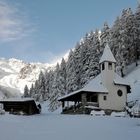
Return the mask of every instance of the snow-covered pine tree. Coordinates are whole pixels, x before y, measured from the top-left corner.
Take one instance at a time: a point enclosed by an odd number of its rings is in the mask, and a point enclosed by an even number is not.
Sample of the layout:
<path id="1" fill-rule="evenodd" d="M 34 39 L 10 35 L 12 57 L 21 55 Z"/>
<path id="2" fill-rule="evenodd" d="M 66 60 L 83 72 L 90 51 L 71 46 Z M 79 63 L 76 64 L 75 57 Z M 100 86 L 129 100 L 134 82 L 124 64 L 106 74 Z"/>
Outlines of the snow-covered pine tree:
<path id="1" fill-rule="evenodd" d="M 27 98 L 28 96 L 29 98 L 29 90 L 27 85 L 25 85 L 24 89 L 24 93 L 23 97 Z"/>
<path id="2" fill-rule="evenodd" d="M 128 9 L 123 9 L 122 14 L 120 18 L 120 32 L 119 41 L 118 45 L 119 43 L 117 55 L 118 57 L 118 62 L 120 62 L 121 70 L 122 75 L 123 75 L 122 71 L 123 67 L 122 64 L 125 60 L 127 64 L 128 62 L 128 58 L 127 60 L 128 56 L 128 53 L 129 47 L 127 47 L 127 37 L 128 39 L 126 32 L 127 32 L 126 29 L 126 23 L 128 15 L 127 10 Z"/>
<path id="3" fill-rule="evenodd" d="M 40 97 L 40 93 L 39 95 L 40 90 L 39 81 L 37 79 L 35 82 L 34 89 L 34 93 L 33 98 L 37 101 L 39 101 Z"/>
<path id="4" fill-rule="evenodd" d="M 74 54 L 72 50 L 71 49 L 68 57 L 68 60 L 66 66 L 66 71 L 67 75 L 66 80 L 66 92 L 69 93 L 78 89 L 77 81 L 76 77 L 75 66 Z"/>
<path id="5" fill-rule="evenodd" d="M 52 93 L 50 95 L 49 102 L 50 100 L 49 109 L 50 111 L 54 111 L 55 110 L 61 105 L 59 101 L 58 103 L 58 99 L 61 95 L 60 82 L 60 71 L 59 64 L 57 64 L 56 69 L 54 72 L 54 78 L 52 88 Z"/>
<path id="6" fill-rule="evenodd" d="M 51 73 L 50 75 L 51 72 L 50 71 L 46 71 L 44 76 L 45 80 L 45 91 L 44 100 L 48 100 L 49 99 L 50 91 L 49 91 L 50 89 L 49 84 L 50 86 L 49 82 L 50 84 L 51 78 L 50 80 L 51 76 L 50 77 Z"/>
<path id="7" fill-rule="evenodd" d="M 107 22 L 105 22 L 103 27 L 101 31 L 100 40 L 100 55 L 101 55 L 106 45 L 106 44 L 110 42 L 111 33 L 110 28 Z"/>
<path id="8" fill-rule="evenodd" d="M 61 96 L 65 95 L 66 93 L 66 63 L 64 58 L 63 57 L 60 65 L 59 75 L 60 77 L 60 82 L 59 80 L 60 84 Z"/>
<path id="9" fill-rule="evenodd" d="M 91 42 L 89 48 L 90 52 L 89 61 L 89 66 L 88 79 L 91 79 L 98 75 L 100 71 L 99 68 L 99 60 L 100 54 L 99 50 L 100 46 L 99 36 L 99 32 L 97 29 L 96 32 L 92 34 L 91 32 L 91 36 L 92 36 Z"/>
<path id="10" fill-rule="evenodd" d="M 122 53 L 124 60 L 124 62 L 125 60 L 127 64 L 130 64 L 135 61 L 135 37 L 134 39 L 135 30 L 134 25 L 135 27 L 134 23 L 135 19 L 134 21 L 134 16 L 132 11 L 131 8 L 127 8 L 129 9 L 123 10 L 123 13 L 121 19 L 121 23 L 123 31 L 122 36 L 122 44 L 123 48 L 120 49 L 122 49 Z"/>
<path id="11" fill-rule="evenodd" d="M 140 57 L 140 3 L 139 3 L 135 13 L 134 15 L 135 21 L 135 30 L 136 28 L 135 33 L 135 49 L 136 63 L 136 67 L 137 65 L 137 61 Z"/>
<path id="12" fill-rule="evenodd" d="M 39 75 L 38 84 L 39 82 L 39 91 L 38 95 L 39 97 L 39 101 L 41 101 L 41 102 L 45 100 L 46 89 L 45 84 L 45 77 L 42 71 L 41 71 Z"/>
<path id="13" fill-rule="evenodd" d="M 128 64 L 128 52 L 129 48 L 127 44 L 128 43 L 127 26 L 126 22 L 129 14 L 128 15 L 128 10 L 126 9 L 125 8 L 122 12 L 122 13 L 121 17 L 117 17 L 116 21 L 114 23 L 113 27 L 111 29 L 111 38 L 110 43 L 112 51 L 117 61 L 117 70 L 119 74 L 120 72 L 120 75 L 124 75 L 123 72 L 124 67 L 123 66 L 124 63 Z"/>
<path id="14" fill-rule="evenodd" d="M 86 34 L 85 38 L 84 36 L 84 41 L 81 45 L 81 50 L 82 48 L 81 53 L 81 60 L 82 64 L 81 75 L 81 81 L 80 82 L 82 87 L 88 82 L 89 78 L 88 76 L 89 70 L 90 55 L 90 34 Z"/>
<path id="15" fill-rule="evenodd" d="M 56 110 L 60 105 L 60 102 L 58 102 L 58 98 L 65 95 L 66 93 L 66 64 L 64 59 L 63 57 L 60 65 L 59 67 L 59 64 L 57 64 L 56 69 L 54 72 L 54 77 L 52 89 L 52 94 L 50 94 L 50 96 L 49 101 L 50 99 L 49 109 L 52 111 Z"/>
<path id="16" fill-rule="evenodd" d="M 34 93 L 34 85 L 32 84 L 30 89 L 29 92 L 29 97 L 33 97 Z"/>
<path id="17" fill-rule="evenodd" d="M 75 67 L 74 75 L 76 75 L 76 81 L 77 89 L 80 89 L 82 86 L 80 82 L 81 80 L 81 71 L 83 67 L 83 65 L 81 59 L 81 44 L 79 43 L 77 43 L 74 50 L 74 55 L 73 53 L 74 57 L 74 61 Z"/>
<path id="18" fill-rule="evenodd" d="M 49 73 L 48 86 L 48 94 L 49 100 L 53 91 L 53 85 L 55 72 L 54 70 L 50 70 Z"/>
<path id="19" fill-rule="evenodd" d="M 122 34 L 121 28 L 120 19 L 121 18 L 117 17 L 114 23 L 112 28 L 111 29 L 111 36 L 110 45 L 113 53 L 116 58 L 117 61 L 118 59 L 117 64 L 119 66 L 121 66 L 121 48 L 120 50 L 122 42 L 121 41 L 121 32 Z"/>

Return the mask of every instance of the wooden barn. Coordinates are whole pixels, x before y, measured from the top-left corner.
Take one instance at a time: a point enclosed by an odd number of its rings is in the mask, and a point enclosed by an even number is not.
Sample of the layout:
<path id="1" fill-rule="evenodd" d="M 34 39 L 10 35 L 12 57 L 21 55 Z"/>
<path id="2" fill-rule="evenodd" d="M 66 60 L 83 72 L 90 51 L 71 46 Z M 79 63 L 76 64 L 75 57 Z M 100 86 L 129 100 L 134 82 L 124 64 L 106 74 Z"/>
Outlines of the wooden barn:
<path id="1" fill-rule="evenodd" d="M 41 107 L 40 105 L 36 105 L 35 101 L 33 100 L 35 99 L 29 98 L 8 98 L 10 99 L 6 99 L 0 100 L 0 103 L 3 104 L 4 108 L 5 111 L 10 113 L 13 114 L 21 114 L 28 115 L 39 114 L 41 111 Z"/>

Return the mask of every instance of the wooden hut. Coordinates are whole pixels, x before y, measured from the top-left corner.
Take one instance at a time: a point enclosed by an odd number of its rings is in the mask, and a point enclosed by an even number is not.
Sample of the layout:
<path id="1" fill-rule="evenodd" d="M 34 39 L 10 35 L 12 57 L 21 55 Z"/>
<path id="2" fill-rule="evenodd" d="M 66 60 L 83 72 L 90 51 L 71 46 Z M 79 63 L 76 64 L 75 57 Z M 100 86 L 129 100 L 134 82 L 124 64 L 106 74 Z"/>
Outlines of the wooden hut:
<path id="1" fill-rule="evenodd" d="M 0 100 L 0 103 L 3 104 L 4 108 L 5 111 L 10 113 L 13 114 L 23 114 L 28 115 L 39 114 L 41 112 L 41 108 L 39 104 L 39 106 L 37 105 L 36 104 L 34 100 L 35 99 L 29 98 L 8 98 L 10 99 L 6 99 Z"/>

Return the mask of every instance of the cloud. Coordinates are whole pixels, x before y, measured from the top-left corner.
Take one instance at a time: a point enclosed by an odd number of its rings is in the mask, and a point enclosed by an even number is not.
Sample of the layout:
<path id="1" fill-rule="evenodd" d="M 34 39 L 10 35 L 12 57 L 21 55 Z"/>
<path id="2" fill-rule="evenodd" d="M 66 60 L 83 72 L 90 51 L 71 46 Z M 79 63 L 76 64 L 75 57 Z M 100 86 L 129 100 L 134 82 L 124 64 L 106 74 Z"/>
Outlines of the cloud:
<path id="1" fill-rule="evenodd" d="M 20 54 L 21 58 L 22 56 L 25 61 L 31 60 L 29 61 L 34 62 L 39 62 L 51 64 L 56 65 L 58 63 L 60 64 L 63 57 L 64 57 L 64 58 L 67 62 L 67 59 L 69 51 L 68 52 L 64 52 L 59 54 L 56 54 L 50 51 L 46 51 L 42 52 L 43 51 L 37 52 L 36 51 L 32 52 L 28 53 L 30 52 L 26 52 L 26 55 L 23 55 L 23 53 Z M 35 56 L 37 57 L 34 57 Z"/>
<path id="2" fill-rule="evenodd" d="M 27 60 L 33 60 L 33 62 L 41 62 L 51 64 L 55 64 L 59 63 L 60 64 L 63 57 L 67 55 L 68 53 L 63 52 L 65 53 L 56 54 L 50 51 L 43 51 L 45 52 L 39 51 L 41 52 L 33 52 L 33 54 L 29 53 L 31 54 L 28 54 L 26 53 Z M 35 58 L 33 57 L 35 54 L 36 57 Z"/>
<path id="3" fill-rule="evenodd" d="M 21 13 L 21 12 L 17 7 L 12 5 L 8 3 L 3 1 L 4 0 L 0 0 L 0 41 L 8 42 L 11 41 L 20 39 L 27 35 L 28 35 L 31 30 L 28 30 L 30 25 L 29 24 L 26 20 L 26 16 Z"/>
<path id="4" fill-rule="evenodd" d="M 47 61 L 48 59 L 49 61 L 48 62 L 51 64 L 55 64 L 59 63 L 60 64 L 63 57 L 66 61 L 69 53 L 69 51 L 65 52 L 64 52 L 59 54 L 55 54 L 51 52 L 47 52 L 46 54 L 47 54 Z M 45 58 L 46 56 L 46 55 L 44 55 Z"/>

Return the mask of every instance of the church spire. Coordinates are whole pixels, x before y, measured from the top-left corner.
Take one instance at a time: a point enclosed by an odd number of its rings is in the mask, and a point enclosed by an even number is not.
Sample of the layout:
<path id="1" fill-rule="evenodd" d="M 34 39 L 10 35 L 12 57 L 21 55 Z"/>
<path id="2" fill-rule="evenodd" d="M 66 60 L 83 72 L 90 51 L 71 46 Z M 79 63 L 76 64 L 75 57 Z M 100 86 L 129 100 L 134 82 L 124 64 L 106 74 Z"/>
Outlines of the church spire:
<path id="1" fill-rule="evenodd" d="M 108 44 L 107 44 L 105 48 L 102 56 L 99 62 L 100 64 L 104 62 L 111 62 L 116 63 L 116 61 L 112 53 Z"/>

